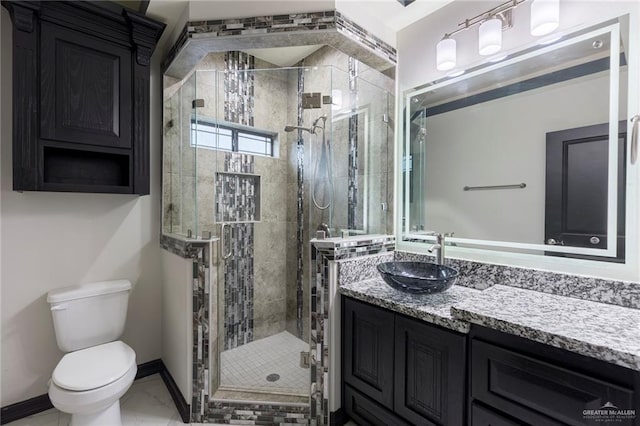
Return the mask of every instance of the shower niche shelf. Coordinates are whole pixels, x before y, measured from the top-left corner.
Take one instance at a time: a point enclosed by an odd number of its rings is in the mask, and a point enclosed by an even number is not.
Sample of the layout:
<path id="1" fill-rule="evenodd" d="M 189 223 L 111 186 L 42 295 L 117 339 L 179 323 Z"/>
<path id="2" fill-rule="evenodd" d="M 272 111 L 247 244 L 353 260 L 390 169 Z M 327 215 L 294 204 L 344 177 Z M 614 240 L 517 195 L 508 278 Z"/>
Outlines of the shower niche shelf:
<path id="1" fill-rule="evenodd" d="M 231 172 L 217 172 L 215 178 L 215 217 L 216 223 L 255 223 L 261 221 L 261 177 L 255 174 Z"/>

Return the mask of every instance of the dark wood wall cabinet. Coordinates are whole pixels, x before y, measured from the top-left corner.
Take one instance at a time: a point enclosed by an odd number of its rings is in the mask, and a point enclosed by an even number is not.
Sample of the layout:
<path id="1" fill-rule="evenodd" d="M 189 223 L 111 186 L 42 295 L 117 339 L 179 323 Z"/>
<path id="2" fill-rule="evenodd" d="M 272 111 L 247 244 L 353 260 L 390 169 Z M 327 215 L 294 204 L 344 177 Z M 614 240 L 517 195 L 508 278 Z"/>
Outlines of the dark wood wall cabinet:
<path id="1" fill-rule="evenodd" d="M 19 191 L 49 191 L 123 193 L 145 195 L 149 193 L 150 58 L 165 26 L 138 13 L 108 2 L 62 1 L 1 1 L 10 13 L 13 24 L 13 189 Z"/>
<path id="2" fill-rule="evenodd" d="M 343 407 L 348 415 L 359 424 L 386 425 L 443 425 L 452 426 L 463 425 L 465 420 L 466 370 L 466 339 L 464 335 L 394 313 L 390 311 L 345 297 L 343 301 Z"/>

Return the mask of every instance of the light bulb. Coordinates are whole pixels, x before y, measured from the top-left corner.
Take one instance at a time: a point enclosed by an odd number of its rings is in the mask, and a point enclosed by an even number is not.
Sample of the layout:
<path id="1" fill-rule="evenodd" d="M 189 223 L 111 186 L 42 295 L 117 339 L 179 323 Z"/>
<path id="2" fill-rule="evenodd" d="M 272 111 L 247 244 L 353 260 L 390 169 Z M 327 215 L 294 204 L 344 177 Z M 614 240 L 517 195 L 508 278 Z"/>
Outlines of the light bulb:
<path id="1" fill-rule="evenodd" d="M 446 71 L 452 69 L 456 66 L 456 41 L 453 39 L 446 36 L 436 44 L 436 52 L 437 70 L 442 71 Z"/>
<path id="2" fill-rule="evenodd" d="M 496 53 L 502 48 L 502 23 L 501 19 L 495 17 L 485 21 L 480 25 L 478 33 L 479 35 L 479 54 L 484 56 Z"/>
<path id="3" fill-rule="evenodd" d="M 550 33 L 557 29 L 559 25 L 559 0 L 534 0 L 531 4 L 531 18 L 530 25 L 531 35 L 536 36 L 542 36 Z"/>

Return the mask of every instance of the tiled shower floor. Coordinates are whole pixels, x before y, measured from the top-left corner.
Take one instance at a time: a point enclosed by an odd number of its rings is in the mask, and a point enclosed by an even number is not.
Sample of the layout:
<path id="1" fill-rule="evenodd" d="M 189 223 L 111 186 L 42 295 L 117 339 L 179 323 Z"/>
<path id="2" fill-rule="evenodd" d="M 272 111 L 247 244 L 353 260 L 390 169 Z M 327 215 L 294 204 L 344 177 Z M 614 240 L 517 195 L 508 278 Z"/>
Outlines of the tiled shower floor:
<path id="1" fill-rule="evenodd" d="M 301 395 L 308 395 L 310 384 L 310 369 L 300 367 L 300 352 L 309 350 L 309 344 L 285 331 L 221 353 L 221 388 L 230 389 L 259 391 Z M 268 381 L 266 377 L 272 374 L 280 375 L 277 381 Z"/>

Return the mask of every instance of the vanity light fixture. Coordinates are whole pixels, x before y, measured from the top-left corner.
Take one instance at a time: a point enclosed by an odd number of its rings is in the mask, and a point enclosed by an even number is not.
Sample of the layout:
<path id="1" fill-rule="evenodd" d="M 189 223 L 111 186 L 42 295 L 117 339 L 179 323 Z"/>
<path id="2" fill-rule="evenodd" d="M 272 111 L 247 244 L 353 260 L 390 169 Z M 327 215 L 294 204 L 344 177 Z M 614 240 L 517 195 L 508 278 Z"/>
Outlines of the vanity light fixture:
<path id="1" fill-rule="evenodd" d="M 445 33 L 443 37 L 436 45 L 436 68 L 440 71 L 448 71 L 455 68 L 457 64 L 456 40 L 451 37 L 456 34 L 479 24 L 478 35 L 478 51 L 480 55 L 485 56 L 494 55 L 502 49 L 502 31 L 512 27 L 512 11 L 519 5 L 529 0 L 509 0 L 497 6 L 473 17 L 469 18 L 458 24 L 458 28 L 453 31 Z M 531 11 L 531 34 L 535 36 L 542 36 L 552 32 L 559 27 L 559 0 L 532 0 Z M 505 58 L 495 59 L 496 62 Z"/>
<path id="2" fill-rule="evenodd" d="M 445 34 L 444 38 L 439 41 L 436 46 L 437 68 L 440 71 L 447 71 L 453 69 L 456 65 L 456 41 Z"/>
<path id="3" fill-rule="evenodd" d="M 502 28 L 503 24 L 501 19 L 496 16 L 486 20 L 479 26 L 478 33 L 478 51 L 480 55 L 484 56 L 493 55 L 502 49 Z"/>
<path id="4" fill-rule="evenodd" d="M 531 35 L 536 36 L 541 36 L 549 34 L 558 28 L 559 24 L 559 0 L 533 0 L 531 4 L 531 14 L 530 27 Z"/>

